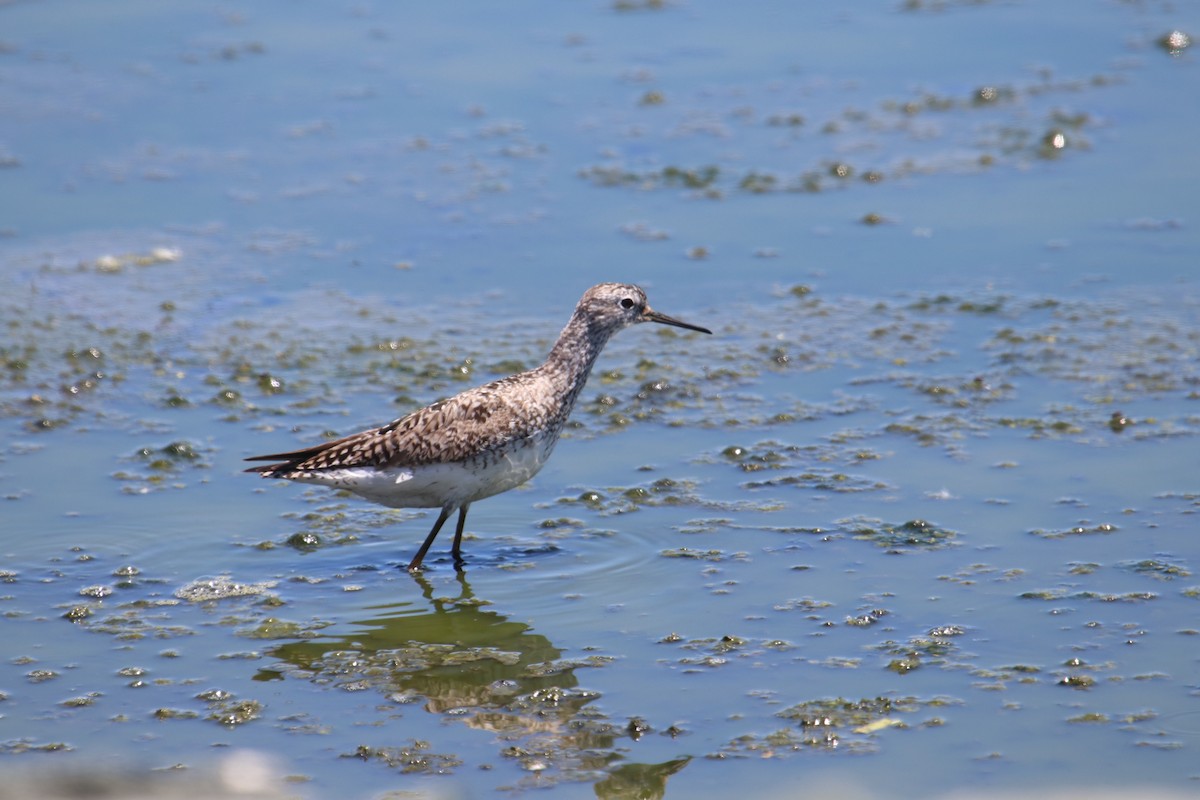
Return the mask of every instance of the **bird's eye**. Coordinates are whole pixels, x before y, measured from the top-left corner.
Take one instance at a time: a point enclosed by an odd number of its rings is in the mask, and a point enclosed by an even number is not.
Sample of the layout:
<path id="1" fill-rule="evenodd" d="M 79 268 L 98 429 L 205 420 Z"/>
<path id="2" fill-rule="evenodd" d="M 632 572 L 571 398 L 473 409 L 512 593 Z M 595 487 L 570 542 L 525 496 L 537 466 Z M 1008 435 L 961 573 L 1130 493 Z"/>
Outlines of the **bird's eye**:
<path id="1" fill-rule="evenodd" d="M 635 305 L 635 301 L 628 297 L 621 299 L 620 303 L 621 307 L 625 309 L 632 309 Z"/>

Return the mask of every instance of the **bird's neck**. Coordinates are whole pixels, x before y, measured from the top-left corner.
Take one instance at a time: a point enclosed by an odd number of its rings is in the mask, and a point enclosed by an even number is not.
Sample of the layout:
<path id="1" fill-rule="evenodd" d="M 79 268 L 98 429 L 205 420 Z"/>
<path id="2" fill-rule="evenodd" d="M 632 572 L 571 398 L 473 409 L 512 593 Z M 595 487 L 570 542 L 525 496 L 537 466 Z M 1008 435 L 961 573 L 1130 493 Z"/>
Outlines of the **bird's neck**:
<path id="1" fill-rule="evenodd" d="M 562 331 L 541 369 L 554 381 L 556 388 L 563 396 L 568 406 L 572 405 L 585 383 L 596 360 L 614 331 L 592 327 L 582 313 L 577 311 Z"/>

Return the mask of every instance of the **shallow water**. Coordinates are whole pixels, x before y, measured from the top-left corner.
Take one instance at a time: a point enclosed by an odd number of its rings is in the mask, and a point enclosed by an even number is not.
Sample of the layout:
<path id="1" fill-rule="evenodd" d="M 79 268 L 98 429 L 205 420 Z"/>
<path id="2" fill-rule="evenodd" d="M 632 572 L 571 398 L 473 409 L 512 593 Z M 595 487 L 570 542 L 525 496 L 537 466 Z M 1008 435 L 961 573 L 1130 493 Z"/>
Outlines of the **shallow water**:
<path id="1" fill-rule="evenodd" d="M 1195 276 L 1194 47 L 1172 55 L 1158 40 L 1172 30 L 1200 31 L 1200 9 L 1190 4 L 904 3 L 849 10 L 642 3 L 473 7 L 470 21 L 435 7 L 158 4 L 12 3 L 0 9 L 0 230 L 1 621 L 0 768 L 202 768 L 233 748 L 269 753 L 292 794 L 369 797 L 396 790 L 477 795 L 538 786 L 569 797 L 780 795 L 805 788 L 924 795 L 963 789 L 1091 786 L 1195 790 L 1200 739 L 1196 436 L 1200 429 L 1200 284 Z M 402 571 L 431 518 L 241 474 L 241 458 L 375 425 L 454 391 L 538 363 L 584 287 L 601 280 L 636 280 L 659 309 L 714 329 L 712 338 L 648 327 L 624 332 L 605 351 L 555 456 L 531 484 L 472 509 L 466 573 L 456 574 L 440 541 L 420 579 Z"/>

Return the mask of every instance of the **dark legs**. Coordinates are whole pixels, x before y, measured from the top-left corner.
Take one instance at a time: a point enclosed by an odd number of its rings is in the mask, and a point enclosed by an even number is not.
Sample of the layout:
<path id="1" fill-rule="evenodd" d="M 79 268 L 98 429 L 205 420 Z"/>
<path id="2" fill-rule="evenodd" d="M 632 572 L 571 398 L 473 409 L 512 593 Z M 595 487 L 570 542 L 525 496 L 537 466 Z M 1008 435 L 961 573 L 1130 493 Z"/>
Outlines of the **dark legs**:
<path id="1" fill-rule="evenodd" d="M 407 568 L 411 572 L 420 571 L 423 560 L 444 524 L 454 510 L 453 506 L 446 505 L 442 509 L 429 534 Z M 456 568 L 461 568 L 462 560 L 460 551 L 466 516 L 470 504 L 466 503 L 459 510 L 459 516 L 452 551 L 455 561 Z"/>
<path id="2" fill-rule="evenodd" d="M 443 525 L 449 517 L 453 510 L 453 506 L 444 506 L 441 511 L 429 534 L 407 568 L 410 572 L 420 570 L 423 559 L 428 551 Z"/>
<path id="3" fill-rule="evenodd" d="M 466 503 L 460 509 L 456 528 L 456 532 L 452 548 L 452 554 L 454 558 L 456 569 L 461 570 L 463 562 L 461 554 L 461 542 L 464 530 L 465 521 L 470 504 Z"/>

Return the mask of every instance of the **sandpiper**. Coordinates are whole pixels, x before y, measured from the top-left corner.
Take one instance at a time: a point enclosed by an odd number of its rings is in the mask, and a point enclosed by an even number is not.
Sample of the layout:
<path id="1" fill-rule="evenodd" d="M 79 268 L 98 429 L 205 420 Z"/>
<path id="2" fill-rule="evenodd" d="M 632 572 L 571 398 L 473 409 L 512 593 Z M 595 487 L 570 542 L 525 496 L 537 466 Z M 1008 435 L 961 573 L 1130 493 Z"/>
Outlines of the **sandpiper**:
<path id="1" fill-rule="evenodd" d="M 517 487 L 535 475 L 546 462 L 601 350 L 615 332 L 636 323 L 655 322 L 710 334 L 711 330 L 673 318 L 649 308 L 644 290 L 631 284 L 603 283 L 587 289 L 542 366 L 456 394 L 380 427 L 300 450 L 252 457 L 245 460 L 278 462 L 245 470 L 272 477 L 348 490 L 374 502 L 391 507 L 440 508 L 440 514 L 407 570 L 417 571 L 444 523 L 455 510 L 459 512 L 452 552 L 456 567 L 462 566 L 461 544 L 467 512 L 474 502 Z"/>

